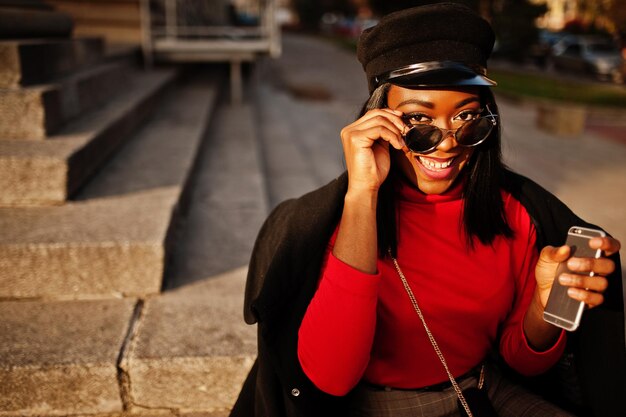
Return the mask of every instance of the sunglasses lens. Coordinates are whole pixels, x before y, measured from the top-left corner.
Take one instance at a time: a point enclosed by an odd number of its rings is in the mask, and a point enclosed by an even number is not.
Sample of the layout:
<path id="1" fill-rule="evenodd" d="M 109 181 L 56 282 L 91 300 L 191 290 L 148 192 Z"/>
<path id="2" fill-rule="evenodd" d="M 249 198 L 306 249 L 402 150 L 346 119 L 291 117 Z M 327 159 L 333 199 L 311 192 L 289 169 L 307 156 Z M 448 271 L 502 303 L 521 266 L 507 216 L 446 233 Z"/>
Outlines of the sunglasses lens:
<path id="1" fill-rule="evenodd" d="M 486 118 L 479 118 L 465 124 L 456 132 L 456 139 L 458 143 L 464 146 L 473 146 L 483 141 L 490 133 L 494 125 L 492 121 Z"/>
<path id="2" fill-rule="evenodd" d="M 407 132 L 405 139 L 408 148 L 414 152 L 421 153 L 429 151 L 435 148 L 442 139 L 442 132 L 436 127 L 428 125 L 417 125 Z"/>
<path id="3" fill-rule="evenodd" d="M 443 139 L 444 131 L 433 125 L 415 125 L 406 133 L 405 140 L 408 148 L 412 151 L 418 153 L 428 153 L 433 151 Z M 463 125 L 455 132 L 455 137 L 458 144 L 462 146 L 474 146 L 485 140 L 491 132 L 495 124 L 492 119 L 485 117 L 480 117 Z"/>

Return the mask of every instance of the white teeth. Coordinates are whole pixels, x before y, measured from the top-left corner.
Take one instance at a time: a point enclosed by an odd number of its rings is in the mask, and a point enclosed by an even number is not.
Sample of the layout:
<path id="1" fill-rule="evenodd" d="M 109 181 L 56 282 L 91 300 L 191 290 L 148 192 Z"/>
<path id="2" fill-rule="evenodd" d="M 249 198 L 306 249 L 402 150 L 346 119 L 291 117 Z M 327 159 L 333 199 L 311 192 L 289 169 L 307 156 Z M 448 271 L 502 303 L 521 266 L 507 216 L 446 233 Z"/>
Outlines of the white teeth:
<path id="1" fill-rule="evenodd" d="M 443 169 L 447 168 L 452 164 L 453 160 L 453 158 L 451 158 L 444 162 L 440 162 L 420 156 L 418 157 L 421 163 L 428 168 L 435 169 Z"/>

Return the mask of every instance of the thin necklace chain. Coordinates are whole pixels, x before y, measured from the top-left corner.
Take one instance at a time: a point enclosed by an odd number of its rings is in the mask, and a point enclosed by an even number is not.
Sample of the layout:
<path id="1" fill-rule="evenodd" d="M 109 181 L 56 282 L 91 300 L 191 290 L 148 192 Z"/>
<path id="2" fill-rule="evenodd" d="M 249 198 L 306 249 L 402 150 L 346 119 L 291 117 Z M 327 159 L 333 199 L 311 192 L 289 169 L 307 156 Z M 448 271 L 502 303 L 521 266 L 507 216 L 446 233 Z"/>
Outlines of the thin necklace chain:
<path id="1" fill-rule="evenodd" d="M 462 405 L 466 412 L 468 417 L 474 417 L 461 390 L 454 377 L 449 369 L 446 361 L 435 339 L 426 323 L 423 315 L 415 297 L 395 257 L 391 256 L 391 252 L 389 251 L 396 270 L 410 299 L 414 309 L 423 325 L 429 339 L 448 376 L 449 379 Z M 482 388 L 484 381 L 484 364 L 481 368 L 480 377 L 478 387 L 480 389 Z"/>

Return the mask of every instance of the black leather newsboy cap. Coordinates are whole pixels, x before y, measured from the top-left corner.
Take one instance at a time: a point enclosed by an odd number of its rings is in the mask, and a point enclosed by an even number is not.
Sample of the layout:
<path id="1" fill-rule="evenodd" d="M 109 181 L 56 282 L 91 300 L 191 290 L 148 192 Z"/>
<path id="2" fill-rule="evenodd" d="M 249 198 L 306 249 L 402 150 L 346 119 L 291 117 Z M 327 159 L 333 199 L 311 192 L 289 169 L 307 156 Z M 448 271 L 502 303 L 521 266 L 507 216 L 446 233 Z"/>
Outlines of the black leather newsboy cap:
<path id="1" fill-rule="evenodd" d="M 387 15 L 375 26 L 365 30 L 358 41 L 357 55 L 366 73 L 370 93 L 379 85 L 385 82 L 407 87 L 469 85 L 496 85 L 493 81 L 486 77 L 487 60 L 493 48 L 495 37 L 493 30 L 488 22 L 468 7 L 457 3 L 439 3 L 397 11 Z"/>

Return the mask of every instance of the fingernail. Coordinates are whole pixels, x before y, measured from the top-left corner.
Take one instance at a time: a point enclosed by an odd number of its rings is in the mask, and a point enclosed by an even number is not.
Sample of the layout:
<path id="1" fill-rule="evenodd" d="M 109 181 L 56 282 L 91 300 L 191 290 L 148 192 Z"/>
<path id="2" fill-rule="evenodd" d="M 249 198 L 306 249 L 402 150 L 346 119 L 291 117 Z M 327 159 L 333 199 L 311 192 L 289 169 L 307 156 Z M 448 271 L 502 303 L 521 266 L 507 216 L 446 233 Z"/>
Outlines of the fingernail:
<path id="1" fill-rule="evenodd" d="M 579 267 L 581 264 L 580 260 L 576 258 L 572 258 L 568 260 L 567 264 L 570 269 L 574 269 Z"/>
<path id="2" fill-rule="evenodd" d="M 568 290 L 567 292 L 570 297 L 575 299 L 580 300 L 583 296 L 585 291 L 577 288 L 568 288 Z"/>
<path id="3" fill-rule="evenodd" d="M 562 260 L 563 258 L 567 259 L 569 254 L 569 250 L 570 250 L 568 246 L 562 246 L 556 248 L 556 256 L 560 257 Z"/>
<path id="4" fill-rule="evenodd" d="M 569 285 L 573 283 L 574 281 L 573 277 L 572 277 L 569 275 L 565 274 L 561 274 L 559 278 L 559 282 L 563 285 Z"/>
<path id="5" fill-rule="evenodd" d="M 591 246 L 592 247 L 596 247 L 596 248 L 601 246 L 603 241 L 602 240 L 602 239 L 597 237 L 595 238 L 590 239 L 589 243 Z"/>

